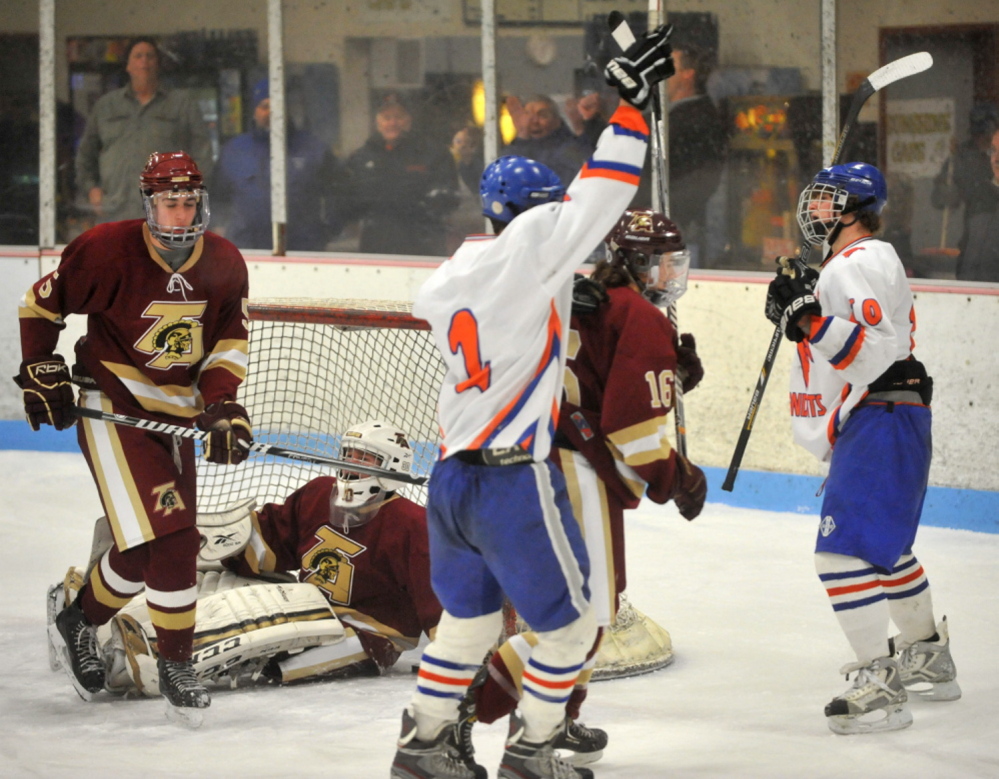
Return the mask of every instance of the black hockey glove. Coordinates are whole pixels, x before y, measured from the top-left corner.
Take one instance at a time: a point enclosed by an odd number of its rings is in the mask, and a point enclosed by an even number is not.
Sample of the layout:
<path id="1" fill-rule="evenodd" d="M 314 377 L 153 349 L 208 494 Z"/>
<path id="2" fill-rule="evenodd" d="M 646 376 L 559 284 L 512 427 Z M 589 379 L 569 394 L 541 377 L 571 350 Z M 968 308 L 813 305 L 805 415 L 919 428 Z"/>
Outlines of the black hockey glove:
<path id="1" fill-rule="evenodd" d="M 780 256 L 775 259 L 778 266 L 778 272 L 800 278 L 810 291 L 814 291 L 817 282 L 819 277 L 819 272 L 809 266 L 796 257 Z"/>
<path id="2" fill-rule="evenodd" d="M 573 315 L 585 315 L 595 313 L 608 298 L 605 287 L 601 283 L 581 274 L 575 274 L 572 293 L 572 307 L 571 311 Z"/>
<path id="3" fill-rule="evenodd" d="M 781 272 L 772 280 L 769 286 L 766 305 L 766 316 L 773 323 L 781 328 L 788 339 L 797 343 L 804 339 L 806 333 L 797 325 L 805 315 L 821 316 L 821 307 L 813 292 L 804 281 L 795 277 L 786 275 Z"/>
<path id="4" fill-rule="evenodd" d="M 74 413 L 75 401 L 68 368 L 62 356 L 56 354 L 46 359 L 26 360 L 21 363 L 19 375 L 14 377 L 14 381 L 22 390 L 23 402 L 27 419 L 33 430 L 38 431 L 43 424 L 53 425 L 58 431 L 75 425 L 76 418 Z"/>
<path id="5" fill-rule="evenodd" d="M 209 437 L 202 442 L 202 449 L 205 459 L 213 463 L 225 465 L 239 464 L 248 457 L 250 447 L 253 443 L 252 429 L 247 412 L 240 404 L 230 401 L 220 401 L 209 405 L 195 420 L 198 428 L 209 433 Z"/>
<path id="6" fill-rule="evenodd" d="M 611 59 L 604 71 L 605 79 L 609 85 L 616 87 L 622 99 L 640 110 L 644 110 L 652 94 L 652 88 L 676 72 L 671 55 L 672 49 L 668 41 L 672 31 L 672 25 L 665 25 L 645 34 L 634 43 L 621 56 Z"/>
<path id="7" fill-rule="evenodd" d="M 696 344 L 693 334 L 685 333 L 680 336 L 677 350 L 677 376 L 684 394 L 688 393 L 696 387 L 704 376 L 704 370 L 700 359 L 696 352 Z"/>

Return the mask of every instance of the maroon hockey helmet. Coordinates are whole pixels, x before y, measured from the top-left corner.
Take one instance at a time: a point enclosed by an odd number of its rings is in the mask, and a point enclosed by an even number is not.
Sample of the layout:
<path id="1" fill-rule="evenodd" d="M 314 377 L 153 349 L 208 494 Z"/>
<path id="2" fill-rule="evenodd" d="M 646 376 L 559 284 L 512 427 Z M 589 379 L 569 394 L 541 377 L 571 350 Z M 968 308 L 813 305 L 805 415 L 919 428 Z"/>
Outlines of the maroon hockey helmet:
<path id="1" fill-rule="evenodd" d="M 149 156 L 147 163 L 139 178 L 140 188 L 148 225 L 152 235 L 170 249 L 191 247 L 204 233 L 210 220 L 210 208 L 202 174 L 192 157 L 183 151 L 165 153 L 155 152 Z M 159 224 L 156 217 L 156 204 L 163 198 L 184 198 L 195 197 L 197 204 L 197 211 L 193 223 L 188 226 L 171 226 Z"/>
<path id="2" fill-rule="evenodd" d="M 632 277 L 649 300 L 658 305 L 667 305 L 676 301 L 686 290 L 690 259 L 684 240 L 677 225 L 662 213 L 647 209 L 626 210 L 607 237 L 606 242 L 609 262 L 625 269 Z"/>

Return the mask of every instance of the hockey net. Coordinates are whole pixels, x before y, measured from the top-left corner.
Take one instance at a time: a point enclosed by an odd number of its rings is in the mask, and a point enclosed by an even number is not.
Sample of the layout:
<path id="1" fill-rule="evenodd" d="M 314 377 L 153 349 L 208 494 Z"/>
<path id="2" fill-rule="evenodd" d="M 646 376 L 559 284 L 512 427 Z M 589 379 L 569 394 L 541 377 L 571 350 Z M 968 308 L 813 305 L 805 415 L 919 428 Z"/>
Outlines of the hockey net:
<path id="1" fill-rule="evenodd" d="M 382 301 L 301 299 L 257 299 L 250 302 L 249 370 L 238 397 L 247 410 L 258 442 L 339 458 L 341 435 L 354 424 L 377 418 L 399 427 L 409 435 L 414 448 L 414 475 L 427 475 L 435 458 L 440 433 L 435 419 L 436 397 L 445 370 L 426 323 L 411 316 L 411 304 Z M 255 498 L 258 504 L 283 501 L 291 492 L 317 476 L 333 474 L 331 467 L 255 454 L 239 467 L 214 466 L 199 459 L 199 511 L 219 511 L 242 499 Z M 408 485 L 399 492 L 423 506 L 426 502 L 426 487 Z"/>
<path id="2" fill-rule="evenodd" d="M 249 371 L 238 396 L 251 417 L 255 441 L 340 458 L 341 435 L 354 424 L 379 418 L 408 433 L 414 449 L 414 475 L 429 475 L 440 442 L 435 410 L 444 367 L 426 322 L 412 316 L 410 303 L 345 299 L 257 299 L 250 302 Z M 296 489 L 317 476 L 333 475 L 330 467 L 255 453 L 239 467 L 216 466 L 199 459 L 198 502 L 200 512 L 221 511 L 240 501 L 253 498 L 258 504 L 283 501 Z M 645 673 L 669 664 L 673 658 L 670 633 L 623 600 L 617 620 L 604 638 L 593 679 L 606 679 Z M 410 485 L 399 492 L 420 505 L 426 505 L 426 487 Z M 507 635 L 528 627 L 510 622 Z"/>

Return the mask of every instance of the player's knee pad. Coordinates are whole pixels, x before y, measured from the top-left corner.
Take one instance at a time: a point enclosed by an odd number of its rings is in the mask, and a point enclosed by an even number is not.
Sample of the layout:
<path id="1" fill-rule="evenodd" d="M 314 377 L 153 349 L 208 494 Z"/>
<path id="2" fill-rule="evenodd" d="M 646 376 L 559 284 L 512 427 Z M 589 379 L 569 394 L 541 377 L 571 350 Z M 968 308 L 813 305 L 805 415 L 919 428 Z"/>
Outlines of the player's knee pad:
<path id="1" fill-rule="evenodd" d="M 493 646 L 503 627 L 503 616 L 501 611 L 472 618 L 458 618 L 444 610 L 438 624 L 434 643 L 434 655 L 441 659 L 465 662 L 480 662 L 488 650 Z"/>
<path id="2" fill-rule="evenodd" d="M 588 608 L 581 616 L 564 626 L 552 631 L 538 632 L 538 643 L 533 652 L 532 657 L 559 665 L 566 663 L 582 663 L 593 645 L 597 630 L 596 618 L 592 608 Z"/>

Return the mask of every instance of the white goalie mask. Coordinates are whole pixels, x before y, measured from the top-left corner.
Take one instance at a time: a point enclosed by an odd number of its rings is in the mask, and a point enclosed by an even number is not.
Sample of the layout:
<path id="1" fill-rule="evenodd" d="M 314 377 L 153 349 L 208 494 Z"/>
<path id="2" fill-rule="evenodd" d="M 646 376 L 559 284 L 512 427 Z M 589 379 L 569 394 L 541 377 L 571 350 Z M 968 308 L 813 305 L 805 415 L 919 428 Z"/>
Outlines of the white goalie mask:
<path id="1" fill-rule="evenodd" d="M 372 420 L 356 425 L 345 432 L 341 440 L 340 459 L 350 461 L 408 475 L 412 473 L 414 454 L 406 433 L 384 421 Z M 344 467 L 336 470 L 337 488 L 333 503 L 335 508 L 355 510 L 384 497 L 384 493 L 394 491 L 404 486 L 405 482 L 354 472 Z"/>

